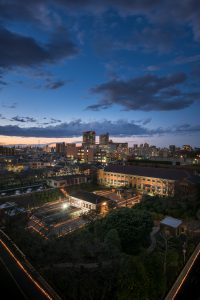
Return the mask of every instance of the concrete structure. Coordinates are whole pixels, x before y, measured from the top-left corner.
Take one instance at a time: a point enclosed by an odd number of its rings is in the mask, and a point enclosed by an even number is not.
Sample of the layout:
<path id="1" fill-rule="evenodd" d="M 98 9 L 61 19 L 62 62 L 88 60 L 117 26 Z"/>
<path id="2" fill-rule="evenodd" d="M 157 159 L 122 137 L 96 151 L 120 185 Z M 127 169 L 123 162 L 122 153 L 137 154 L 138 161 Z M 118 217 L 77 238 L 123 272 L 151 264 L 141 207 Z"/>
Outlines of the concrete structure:
<path id="1" fill-rule="evenodd" d="M 99 137 L 99 144 L 102 145 L 107 145 L 109 142 L 109 133 L 105 133 L 107 134 L 101 134 Z"/>
<path id="2" fill-rule="evenodd" d="M 63 143 L 56 143 L 56 153 L 58 153 L 64 155 L 66 153 L 66 149 L 65 142 L 61 142 Z"/>
<path id="3" fill-rule="evenodd" d="M 102 149 L 98 149 L 95 151 L 94 158 L 94 162 L 98 162 L 102 164 L 104 164 L 108 163 L 109 159 L 109 154 L 107 153 L 108 152 Z"/>
<path id="4" fill-rule="evenodd" d="M 168 216 L 161 220 L 160 223 L 160 227 L 161 231 L 162 231 L 167 235 L 175 235 L 175 236 L 179 235 L 183 232 L 184 232 L 183 228 L 181 226 L 183 222 L 181 220 Z"/>
<path id="5" fill-rule="evenodd" d="M 114 187 L 127 186 L 134 188 L 139 192 L 143 194 L 157 195 L 164 196 L 174 196 L 175 190 L 180 182 L 189 176 L 187 172 L 183 170 L 170 169 L 158 168 L 142 167 L 136 166 L 127 166 L 111 165 L 98 171 L 98 183 L 102 185 L 110 186 Z"/>
<path id="6" fill-rule="evenodd" d="M 82 162 L 83 163 L 93 162 L 94 161 L 94 157 L 95 149 L 89 147 L 89 146 L 83 145 L 85 146 L 78 147 L 77 155 L 78 161 Z"/>
<path id="7" fill-rule="evenodd" d="M 105 197 L 92 193 L 80 190 L 77 191 L 72 193 L 71 193 L 69 197 L 70 205 L 80 208 L 84 211 L 88 211 L 92 209 L 95 210 L 98 208 L 99 208 L 100 212 L 105 212 L 108 210 L 107 203 L 108 199 L 105 198 Z"/>
<path id="8" fill-rule="evenodd" d="M 52 187 L 60 188 L 72 185 L 78 185 L 83 183 L 87 183 L 88 181 L 88 177 L 86 175 L 82 174 L 79 174 L 75 175 L 70 175 L 58 177 L 54 177 L 54 178 L 47 179 L 47 184 L 51 187 Z"/>
<path id="9" fill-rule="evenodd" d="M 96 135 L 95 131 L 85 131 L 87 132 L 83 132 L 83 145 L 94 145 L 95 143 Z"/>
<path id="10" fill-rule="evenodd" d="M 73 160 L 77 158 L 77 156 L 78 148 L 77 148 L 75 143 L 67 143 L 66 146 L 66 155 L 68 159 Z"/>

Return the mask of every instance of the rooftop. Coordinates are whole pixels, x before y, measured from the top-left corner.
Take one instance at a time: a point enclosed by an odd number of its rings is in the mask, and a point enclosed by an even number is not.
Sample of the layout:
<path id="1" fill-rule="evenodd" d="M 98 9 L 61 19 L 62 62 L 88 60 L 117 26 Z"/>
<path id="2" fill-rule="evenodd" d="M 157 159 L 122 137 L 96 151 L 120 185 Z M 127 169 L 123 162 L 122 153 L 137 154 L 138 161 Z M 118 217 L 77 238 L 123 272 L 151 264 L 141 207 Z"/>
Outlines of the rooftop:
<path id="1" fill-rule="evenodd" d="M 98 204 L 106 200 L 106 198 L 102 196 L 96 194 L 81 190 L 79 190 L 72 192 L 70 195 L 70 196 L 78 198 L 83 200 L 94 204 Z"/>
<path id="2" fill-rule="evenodd" d="M 86 177 L 88 176 L 84 174 L 74 174 L 76 175 L 71 175 L 59 176 L 55 177 L 57 176 L 49 178 L 48 179 L 48 180 L 52 180 L 59 181 L 75 178 Z"/>
<path id="3" fill-rule="evenodd" d="M 178 228 L 182 223 L 182 221 L 178 219 L 168 216 L 166 217 L 162 220 L 161 220 L 160 224 L 166 225 L 171 227 L 174 228 Z"/>
<path id="4" fill-rule="evenodd" d="M 140 166 L 127 166 L 115 165 L 111 165 L 106 167 L 105 167 L 104 171 L 106 172 L 119 173 L 125 174 L 142 176 L 149 177 L 160 178 L 174 180 L 178 180 L 189 177 L 189 173 L 184 170 L 171 169 L 165 168 L 142 167 Z"/>
<path id="5" fill-rule="evenodd" d="M 15 207 L 17 204 L 14 202 L 8 202 L 4 203 L 0 205 L 0 209 L 7 209 Z"/>

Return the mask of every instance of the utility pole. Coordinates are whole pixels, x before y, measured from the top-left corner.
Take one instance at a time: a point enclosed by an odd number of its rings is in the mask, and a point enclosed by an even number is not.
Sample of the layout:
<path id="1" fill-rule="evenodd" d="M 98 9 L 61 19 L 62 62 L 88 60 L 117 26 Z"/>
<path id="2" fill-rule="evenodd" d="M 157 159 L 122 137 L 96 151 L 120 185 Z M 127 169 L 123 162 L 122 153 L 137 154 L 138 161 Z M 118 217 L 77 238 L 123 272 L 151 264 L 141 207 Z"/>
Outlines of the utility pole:
<path id="1" fill-rule="evenodd" d="M 167 261 L 167 257 L 168 245 L 168 241 L 166 235 L 165 237 L 165 233 L 160 233 L 160 236 L 164 239 L 165 245 L 165 251 L 164 255 L 163 270 L 164 274 L 166 274 L 166 269 Z"/>
<path id="2" fill-rule="evenodd" d="M 185 257 L 186 251 L 186 243 L 184 241 L 183 246 L 183 251 L 182 249 L 183 253 L 183 257 L 184 263 L 185 265 L 185 261 L 186 255 Z"/>

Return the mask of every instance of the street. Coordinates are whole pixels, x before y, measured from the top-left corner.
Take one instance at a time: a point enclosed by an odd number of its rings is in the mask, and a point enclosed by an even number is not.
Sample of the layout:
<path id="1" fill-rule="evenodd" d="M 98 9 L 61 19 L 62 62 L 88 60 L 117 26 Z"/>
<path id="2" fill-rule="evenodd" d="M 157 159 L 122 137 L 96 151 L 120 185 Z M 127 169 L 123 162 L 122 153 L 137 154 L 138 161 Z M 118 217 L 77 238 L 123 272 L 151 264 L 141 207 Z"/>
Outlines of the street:
<path id="1" fill-rule="evenodd" d="M 22 299 L 36 299 L 40 300 L 53 299 L 33 278 L 23 267 L 14 255 L 9 252 L 6 247 L 3 241 L 0 238 L 0 268 L 1 290 L 1 295 L 5 295 L 3 299 L 11 299 L 15 298 Z M 5 291 L 5 293 L 2 292 Z"/>

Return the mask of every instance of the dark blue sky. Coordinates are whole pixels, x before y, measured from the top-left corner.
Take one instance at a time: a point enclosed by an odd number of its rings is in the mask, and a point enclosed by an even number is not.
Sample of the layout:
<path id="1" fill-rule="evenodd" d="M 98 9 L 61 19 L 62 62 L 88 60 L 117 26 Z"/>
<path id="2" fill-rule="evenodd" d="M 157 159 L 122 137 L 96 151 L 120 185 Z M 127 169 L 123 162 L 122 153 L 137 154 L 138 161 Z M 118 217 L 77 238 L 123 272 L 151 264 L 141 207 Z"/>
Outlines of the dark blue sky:
<path id="1" fill-rule="evenodd" d="M 136 142 L 148 141 L 158 145 L 189 144 L 200 147 L 200 22 L 200 1 L 196 0 L 157 1 L 137 0 L 104 0 L 100 1 L 88 0 L 37 0 L 31 1 L 15 0 L 0 1 L 0 142 L 6 142 L 6 136 L 49 138 L 79 137 L 84 130 L 96 130 L 97 134 L 107 132 L 113 136 Z"/>

